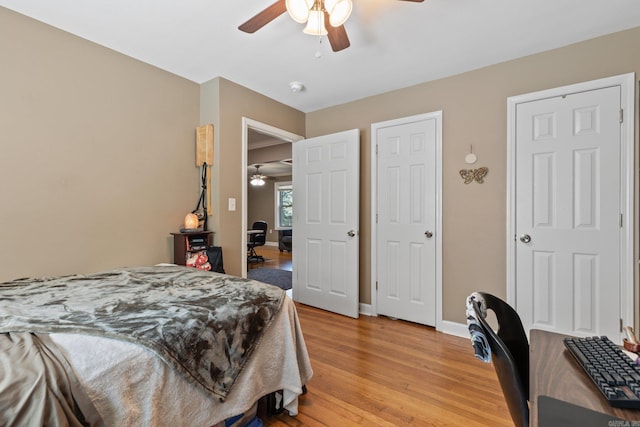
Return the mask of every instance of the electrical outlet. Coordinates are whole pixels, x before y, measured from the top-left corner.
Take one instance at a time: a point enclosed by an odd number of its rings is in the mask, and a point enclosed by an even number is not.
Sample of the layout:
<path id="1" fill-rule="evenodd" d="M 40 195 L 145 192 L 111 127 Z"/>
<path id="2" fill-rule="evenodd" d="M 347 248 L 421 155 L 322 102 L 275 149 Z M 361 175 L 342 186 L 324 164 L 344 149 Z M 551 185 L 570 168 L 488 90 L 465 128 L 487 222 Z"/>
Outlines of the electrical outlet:
<path id="1" fill-rule="evenodd" d="M 235 211 L 236 209 L 236 199 L 234 198 L 229 198 L 228 201 L 228 211 Z"/>

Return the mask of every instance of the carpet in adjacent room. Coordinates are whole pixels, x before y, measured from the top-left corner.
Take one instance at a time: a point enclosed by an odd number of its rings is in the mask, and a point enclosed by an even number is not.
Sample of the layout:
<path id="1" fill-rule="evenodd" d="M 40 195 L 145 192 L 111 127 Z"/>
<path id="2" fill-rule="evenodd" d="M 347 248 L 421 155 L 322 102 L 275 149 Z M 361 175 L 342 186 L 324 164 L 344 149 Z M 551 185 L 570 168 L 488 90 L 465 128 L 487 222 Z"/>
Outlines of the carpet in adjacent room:
<path id="1" fill-rule="evenodd" d="M 259 267 L 259 268 L 249 270 L 247 274 L 247 278 L 259 281 L 277 286 L 284 290 L 292 289 L 292 271 Z"/>

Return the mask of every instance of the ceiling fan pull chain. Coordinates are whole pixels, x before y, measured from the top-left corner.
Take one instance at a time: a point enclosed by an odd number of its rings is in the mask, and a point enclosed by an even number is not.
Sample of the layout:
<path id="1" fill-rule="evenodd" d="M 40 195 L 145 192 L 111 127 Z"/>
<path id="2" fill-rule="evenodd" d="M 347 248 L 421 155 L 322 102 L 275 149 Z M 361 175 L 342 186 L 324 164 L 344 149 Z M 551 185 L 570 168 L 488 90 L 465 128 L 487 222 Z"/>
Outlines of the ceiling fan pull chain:
<path id="1" fill-rule="evenodd" d="M 322 57 L 321 49 L 322 45 L 322 35 L 318 36 L 318 48 L 315 54 L 315 56 L 318 60 L 319 59 Z"/>

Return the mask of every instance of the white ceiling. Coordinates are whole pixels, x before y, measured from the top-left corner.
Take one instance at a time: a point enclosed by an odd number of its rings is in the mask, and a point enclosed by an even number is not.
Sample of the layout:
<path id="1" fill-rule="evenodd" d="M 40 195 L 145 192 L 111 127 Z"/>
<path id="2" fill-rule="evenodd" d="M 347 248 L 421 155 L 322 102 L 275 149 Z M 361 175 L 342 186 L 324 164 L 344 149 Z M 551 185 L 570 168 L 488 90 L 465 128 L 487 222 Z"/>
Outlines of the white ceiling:
<path id="1" fill-rule="evenodd" d="M 252 35 L 237 30 L 239 25 L 276 0 L 0 0 L 0 5 L 67 31 L 198 83 L 220 76 L 305 112 L 309 112 L 396 89 L 440 78 L 640 25 L 640 5 L 638 0 L 426 0 L 422 3 L 393 0 L 353 0 L 354 10 L 345 26 L 352 47 L 337 53 L 332 52 L 326 39 L 319 45 L 318 38 L 301 33 L 303 26 L 294 22 L 286 13 Z M 306 90 L 294 94 L 289 87 L 291 81 L 303 82 Z M 318 59 L 314 56 L 319 46 L 322 56 Z"/>

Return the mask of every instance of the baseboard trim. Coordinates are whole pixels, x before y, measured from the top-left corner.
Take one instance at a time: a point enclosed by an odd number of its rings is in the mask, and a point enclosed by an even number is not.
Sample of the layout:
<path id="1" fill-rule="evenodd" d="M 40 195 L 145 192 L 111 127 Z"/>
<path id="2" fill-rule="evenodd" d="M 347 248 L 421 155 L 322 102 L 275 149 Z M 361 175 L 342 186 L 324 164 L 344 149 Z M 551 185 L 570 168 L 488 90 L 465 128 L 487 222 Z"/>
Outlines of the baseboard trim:
<path id="1" fill-rule="evenodd" d="M 439 332 L 464 338 L 469 338 L 469 331 L 467 325 L 461 323 L 449 321 L 441 321 L 441 329 L 437 329 Z M 377 316 L 373 312 L 372 306 L 373 305 L 369 304 L 359 303 L 359 314 L 369 316 Z"/>
<path id="2" fill-rule="evenodd" d="M 451 335 L 457 336 L 465 338 L 470 338 L 469 331 L 467 325 L 455 322 L 447 321 L 442 321 L 441 326 L 442 327 L 441 332 Z"/>
<path id="3" fill-rule="evenodd" d="M 371 304 L 366 304 L 360 303 L 359 306 L 359 313 L 363 315 L 370 316 L 374 316 Z"/>

